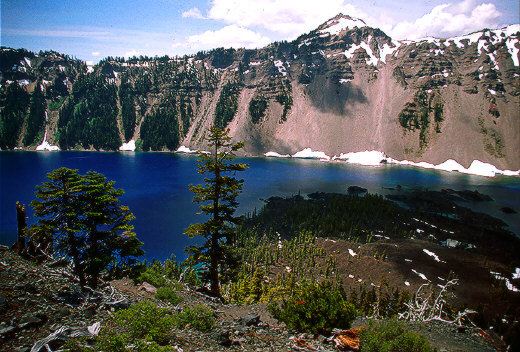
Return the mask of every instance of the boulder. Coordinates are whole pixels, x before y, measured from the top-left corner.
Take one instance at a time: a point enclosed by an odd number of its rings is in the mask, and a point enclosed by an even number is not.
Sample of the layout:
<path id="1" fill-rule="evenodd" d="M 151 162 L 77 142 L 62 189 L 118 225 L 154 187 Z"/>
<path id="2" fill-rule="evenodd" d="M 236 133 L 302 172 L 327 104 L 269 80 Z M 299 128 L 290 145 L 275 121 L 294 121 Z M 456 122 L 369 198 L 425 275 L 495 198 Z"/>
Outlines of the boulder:
<path id="1" fill-rule="evenodd" d="M 360 347 L 360 332 L 365 328 L 359 328 L 357 329 L 352 329 L 338 332 L 334 333 L 333 341 L 335 342 L 337 348 L 344 350 L 348 350 L 359 351 Z"/>
<path id="2" fill-rule="evenodd" d="M 8 308 L 7 307 L 7 300 L 4 294 L 0 293 L 0 309 Z"/>
<path id="3" fill-rule="evenodd" d="M 0 327 L 0 337 L 3 339 L 7 339 L 13 336 L 18 330 L 18 328 L 14 326 L 6 326 L 4 327 Z"/>
<path id="4" fill-rule="evenodd" d="M 245 316 L 239 319 L 238 324 L 245 326 L 255 326 L 259 324 L 260 322 L 260 316 L 257 314 L 250 313 Z"/>
<path id="5" fill-rule="evenodd" d="M 151 294 L 156 294 L 157 292 L 157 288 L 150 284 L 146 282 L 143 282 L 139 287 L 138 285 L 138 290 L 147 292 Z"/>
<path id="6" fill-rule="evenodd" d="M 47 316 L 41 313 L 38 313 L 34 314 L 27 314 L 23 316 L 20 320 L 18 326 L 22 329 L 34 328 L 38 327 L 42 325 L 48 320 Z"/>

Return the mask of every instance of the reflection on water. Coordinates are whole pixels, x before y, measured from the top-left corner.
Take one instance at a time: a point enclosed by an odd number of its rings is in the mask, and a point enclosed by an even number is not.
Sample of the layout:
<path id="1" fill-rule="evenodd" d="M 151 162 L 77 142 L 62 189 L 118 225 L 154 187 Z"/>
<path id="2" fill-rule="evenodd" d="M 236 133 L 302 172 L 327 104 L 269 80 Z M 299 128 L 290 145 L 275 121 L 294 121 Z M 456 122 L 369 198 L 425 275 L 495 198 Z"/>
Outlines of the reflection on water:
<path id="1" fill-rule="evenodd" d="M 16 220 L 14 204 L 18 201 L 28 205 L 34 197 L 35 186 L 44 182 L 46 173 L 62 166 L 77 169 L 82 173 L 92 170 L 102 173 L 109 179 L 116 181 L 116 187 L 124 189 L 126 193 L 122 198 L 122 203 L 129 206 L 136 217 L 134 224 L 137 235 L 144 243 L 148 258 L 165 259 L 173 253 L 178 257 L 184 258 L 183 248 L 190 242 L 182 232 L 191 223 L 203 220 L 196 215 L 198 208 L 192 201 L 193 194 L 188 191 L 189 184 L 203 183 L 202 176 L 196 172 L 196 156 L 167 153 L 134 153 L 60 152 L 0 152 L 0 244 L 10 244 L 16 238 Z M 406 189 L 420 188 L 434 190 L 449 188 L 457 190 L 477 190 L 492 197 L 494 202 L 468 202 L 461 204 L 503 219 L 515 233 L 520 234 L 520 214 L 505 214 L 499 208 L 507 206 L 520 213 L 520 178 L 499 176 L 492 178 L 396 165 L 388 165 L 380 167 L 368 167 L 338 163 L 325 163 L 320 161 L 255 158 L 246 158 L 239 161 L 249 163 L 249 169 L 236 175 L 245 179 L 244 190 L 240 197 L 239 213 L 246 213 L 262 206 L 262 199 L 275 195 L 286 196 L 299 193 L 304 194 L 318 191 L 346 193 L 348 186 L 357 185 L 366 188 L 372 193 L 388 194 L 393 191 L 384 188 L 394 188 L 399 185 Z M 28 206 L 28 223 L 33 223 L 32 212 Z"/>

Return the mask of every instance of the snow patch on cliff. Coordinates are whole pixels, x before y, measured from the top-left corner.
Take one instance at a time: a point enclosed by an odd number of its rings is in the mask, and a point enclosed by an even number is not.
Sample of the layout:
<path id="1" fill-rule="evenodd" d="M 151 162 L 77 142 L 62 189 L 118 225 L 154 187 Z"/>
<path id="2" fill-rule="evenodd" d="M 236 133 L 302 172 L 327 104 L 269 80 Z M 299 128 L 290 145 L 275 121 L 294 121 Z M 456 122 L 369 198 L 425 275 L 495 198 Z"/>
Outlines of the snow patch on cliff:
<path id="1" fill-rule="evenodd" d="M 37 151 L 58 151 L 61 149 L 57 146 L 54 146 L 49 144 L 46 140 L 46 131 L 45 131 L 44 135 L 44 139 L 42 143 L 43 144 L 38 145 L 36 148 Z M 47 117 L 47 114 L 46 115 Z"/>
<path id="2" fill-rule="evenodd" d="M 266 157 L 285 158 L 289 158 L 292 157 L 288 154 L 283 155 L 276 152 L 271 151 L 266 153 L 263 155 Z"/>
<path id="3" fill-rule="evenodd" d="M 500 174 L 508 176 L 520 176 L 520 170 L 516 171 L 508 170 L 501 170 L 497 168 L 491 164 L 482 162 L 478 160 L 473 161 L 469 168 L 465 168 L 454 160 L 449 159 L 443 163 L 436 165 L 430 163 L 422 162 L 418 163 L 406 160 L 400 161 L 392 160 L 388 162 L 396 163 L 397 164 L 415 166 L 430 169 L 434 169 L 446 171 L 457 171 L 463 173 L 489 177 L 493 177 Z"/>
<path id="4" fill-rule="evenodd" d="M 121 147 L 119 147 L 119 150 L 122 151 L 135 151 L 136 146 L 135 145 L 135 139 L 134 141 L 133 139 L 126 143 L 123 143 Z"/>
<path id="5" fill-rule="evenodd" d="M 282 61 L 281 60 L 277 60 L 273 62 L 275 66 L 278 70 L 281 75 L 282 73 L 282 76 L 286 76 L 287 74 L 286 68 L 284 66 Z"/>
<path id="6" fill-rule="evenodd" d="M 330 157 L 328 156 L 323 152 L 318 151 L 314 151 L 313 152 L 311 148 L 306 148 L 292 155 L 293 158 L 315 159 L 321 159 L 330 160 Z"/>
<path id="7" fill-rule="evenodd" d="M 377 151 L 365 151 L 363 152 L 340 153 L 340 156 L 334 156 L 332 160 L 339 160 L 344 161 L 348 163 L 364 165 L 369 166 L 375 166 L 380 165 L 383 161 L 388 159 L 384 153 Z"/>
<path id="8" fill-rule="evenodd" d="M 455 171 L 462 173 L 488 177 L 493 177 L 497 175 L 514 176 L 520 176 L 520 170 L 500 170 L 494 165 L 477 160 L 472 162 L 469 168 L 466 168 L 453 159 L 449 159 L 442 163 L 436 165 L 428 162 L 415 162 L 407 160 L 397 160 L 387 156 L 385 153 L 376 150 L 358 152 L 342 153 L 338 156 L 334 156 L 331 158 L 323 152 L 318 151 L 314 151 L 310 148 L 306 148 L 292 155 L 282 155 L 274 151 L 270 151 L 264 154 L 265 157 L 299 158 L 329 160 L 361 165 L 366 166 L 379 166 L 389 164 L 405 165 L 451 172 Z"/>
<path id="9" fill-rule="evenodd" d="M 336 35 L 343 31 L 349 29 L 366 27 L 366 23 L 362 20 L 347 16 L 337 19 L 332 19 L 327 22 L 327 27 L 319 31 L 319 33 L 327 33 L 331 35 Z"/>
<path id="10" fill-rule="evenodd" d="M 196 150 L 192 150 L 189 148 L 183 145 L 181 145 L 176 151 L 176 153 L 181 153 L 194 154 L 198 152 Z"/>
<path id="11" fill-rule="evenodd" d="M 506 45 L 513 61 L 515 67 L 520 65 L 518 55 L 520 50 L 519 47 L 520 46 L 519 41 L 517 38 L 508 38 L 506 41 Z"/>
<path id="12" fill-rule="evenodd" d="M 386 56 L 389 55 L 393 54 L 400 46 L 400 43 L 398 42 L 394 42 L 392 43 L 396 46 L 392 47 L 390 47 L 386 42 L 380 50 L 379 54 L 380 60 L 384 63 L 386 63 Z"/>
<path id="13" fill-rule="evenodd" d="M 363 41 L 359 45 L 355 44 L 352 44 L 352 45 L 349 49 L 344 52 L 344 54 L 348 59 L 352 59 L 354 55 L 354 52 L 361 48 L 365 50 L 365 51 L 369 57 L 369 58 L 364 59 L 368 65 L 372 65 L 377 66 L 379 60 L 373 53 L 373 52 L 368 43 Z M 370 35 L 367 42 L 371 41 L 372 37 Z M 385 60 L 386 58 L 386 53 L 385 55 Z"/>

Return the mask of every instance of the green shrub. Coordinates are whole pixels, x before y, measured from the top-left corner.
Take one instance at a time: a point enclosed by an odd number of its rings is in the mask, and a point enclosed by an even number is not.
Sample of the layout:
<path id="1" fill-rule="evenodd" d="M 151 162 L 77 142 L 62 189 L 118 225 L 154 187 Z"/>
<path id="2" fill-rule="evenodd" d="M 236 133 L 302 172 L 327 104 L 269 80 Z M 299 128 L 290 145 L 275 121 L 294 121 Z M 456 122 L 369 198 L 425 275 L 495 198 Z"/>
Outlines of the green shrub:
<path id="1" fill-rule="evenodd" d="M 184 307 L 183 311 L 177 315 L 175 320 L 176 324 L 179 328 L 184 328 L 189 327 L 205 332 L 211 331 L 215 326 L 215 322 L 212 310 L 204 305 L 197 305 L 192 307 Z"/>
<path id="2" fill-rule="evenodd" d="M 146 270 L 139 275 L 136 281 L 140 283 L 146 282 L 156 287 L 161 287 L 166 285 L 167 281 L 163 273 L 163 269 L 161 264 L 158 260 L 151 265 L 146 267 Z"/>
<path id="3" fill-rule="evenodd" d="M 361 336 L 360 345 L 362 352 L 429 352 L 434 350 L 424 336 L 413 332 L 403 323 L 392 320 L 375 323 L 371 322 L 368 328 L 362 332 Z"/>
<path id="4" fill-rule="evenodd" d="M 356 314 L 356 310 L 352 304 L 346 301 L 345 296 L 338 286 L 334 286 L 331 281 L 325 281 L 320 283 L 306 283 L 300 284 L 296 291 L 288 300 L 284 300 L 278 304 L 273 304 L 269 305 L 268 310 L 277 320 L 285 322 L 289 328 L 316 333 L 328 334 L 333 328 L 348 329 Z"/>
<path id="5" fill-rule="evenodd" d="M 157 289 L 157 293 L 155 294 L 155 298 L 170 302 L 171 304 L 176 305 L 182 302 L 183 300 L 182 296 L 178 295 L 173 289 L 172 287 L 160 287 Z"/>
<path id="6" fill-rule="evenodd" d="M 143 301 L 133 305 L 129 308 L 118 311 L 112 320 L 102 329 L 98 338 L 99 348 L 105 352 L 113 352 L 126 351 L 126 346 L 131 345 L 138 346 L 138 351 L 167 351 L 172 350 L 165 347 L 160 347 L 168 344 L 168 336 L 171 329 L 174 325 L 174 316 L 168 313 L 168 309 L 160 308 L 150 302 Z"/>
<path id="7" fill-rule="evenodd" d="M 80 338 L 76 338 L 70 339 L 66 341 L 65 342 L 61 349 L 64 351 L 69 352 L 89 352 L 93 351 L 93 349 L 86 346 L 87 344 L 87 340 L 84 336 Z"/>
<path id="8" fill-rule="evenodd" d="M 188 284 L 195 286 L 201 286 L 202 284 L 202 282 L 197 273 L 193 268 L 189 268 L 184 277 L 184 280 L 182 280 Z"/>

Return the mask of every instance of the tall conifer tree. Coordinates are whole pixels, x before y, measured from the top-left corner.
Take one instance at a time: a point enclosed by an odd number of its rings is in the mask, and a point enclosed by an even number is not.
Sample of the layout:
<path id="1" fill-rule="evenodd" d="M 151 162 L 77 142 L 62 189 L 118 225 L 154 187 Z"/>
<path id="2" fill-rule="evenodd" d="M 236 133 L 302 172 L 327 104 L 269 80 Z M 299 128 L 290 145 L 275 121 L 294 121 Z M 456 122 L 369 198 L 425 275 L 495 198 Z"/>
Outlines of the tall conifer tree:
<path id="1" fill-rule="evenodd" d="M 247 168 L 247 164 L 234 164 L 234 153 L 243 147 L 243 143 L 232 144 L 229 135 L 229 130 L 222 130 L 213 126 L 209 131 L 209 135 L 205 137 L 213 152 L 209 153 L 199 152 L 199 158 L 198 173 L 211 175 L 204 178 L 205 185 L 190 185 L 190 190 L 195 193 L 194 202 L 199 203 L 203 213 L 210 217 L 205 223 L 192 224 L 186 229 L 185 233 L 192 237 L 199 235 L 205 237 L 205 242 L 200 246 L 191 246 L 186 249 L 190 254 L 190 259 L 196 263 L 206 266 L 207 270 L 205 279 L 210 282 L 210 293 L 216 297 L 221 297 L 220 288 L 221 278 L 226 275 L 234 261 L 231 245 L 233 230 L 231 224 L 236 224 L 239 218 L 233 215 L 239 203 L 236 199 L 242 189 L 243 181 L 233 177 L 237 171 L 243 171 Z"/>

